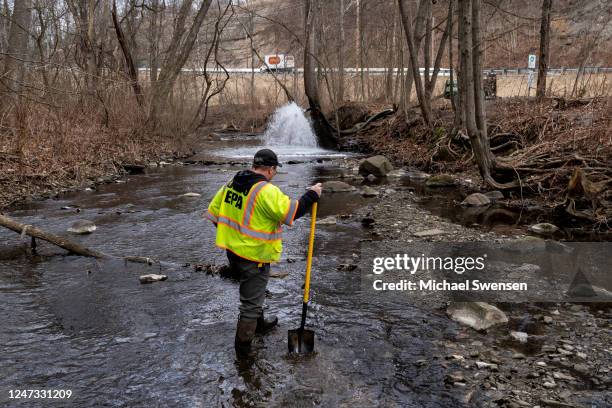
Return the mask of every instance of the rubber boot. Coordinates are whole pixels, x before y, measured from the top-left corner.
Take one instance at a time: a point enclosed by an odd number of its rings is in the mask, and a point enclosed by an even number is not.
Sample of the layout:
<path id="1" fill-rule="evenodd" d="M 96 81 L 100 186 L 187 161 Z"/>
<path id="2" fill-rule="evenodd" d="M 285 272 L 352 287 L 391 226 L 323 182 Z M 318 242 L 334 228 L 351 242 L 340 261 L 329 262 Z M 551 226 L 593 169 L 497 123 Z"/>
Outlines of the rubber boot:
<path id="1" fill-rule="evenodd" d="M 256 333 L 259 334 L 265 334 L 271 331 L 278 323 L 278 318 L 275 316 L 271 316 L 271 317 L 267 319 L 265 318 L 263 312 L 258 319 L 257 322 Z"/>
<path id="2" fill-rule="evenodd" d="M 251 350 L 251 344 L 254 337 L 257 326 L 257 321 L 253 320 L 238 320 L 235 341 L 235 348 L 237 357 L 240 358 L 248 357 Z"/>

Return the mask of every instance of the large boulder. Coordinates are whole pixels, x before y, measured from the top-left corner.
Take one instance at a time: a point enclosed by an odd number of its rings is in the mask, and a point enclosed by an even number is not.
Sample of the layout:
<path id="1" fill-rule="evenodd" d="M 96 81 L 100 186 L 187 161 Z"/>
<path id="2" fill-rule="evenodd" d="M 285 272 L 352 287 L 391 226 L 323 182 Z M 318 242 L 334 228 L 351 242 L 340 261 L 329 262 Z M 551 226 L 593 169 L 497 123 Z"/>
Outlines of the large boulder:
<path id="1" fill-rule="evenodd" d="M 461 204 L 461 205 L 466 206 L 472 206 L 476 207 L 483 206 L 487 206 L 491 204 L 491 200 L 486 195 L 479 193 L 473 193 L 466 197 Z"/>
<path id="2" fill-rule="evenodd" d="M 451 319 L 458 322 L 466 325 L 476 330 L 485 330 L 495 325 L 508 323 L 508 319 L 504 312 L 494 306 L 484 302 L 453 302 L 448 306 L 447 313 Z"/>
<path id="3" fill-rule="evenodd" d="M 365 159 L 360 163 L 359 168 L 359 174 L 366 176 L 372 174 L 377 177 L 382 177 L 386 176 L 389 172 L 393 170 L 393 167 L 391 163 L 386 157 L 381 155 L 377 155 Z"/>
<path id="4" fill-rule="evenodd" d="M 354 191 L 357 189 L 355 187 L 346 183 L 339 181 L 329 181 L 323 183 L 323 191 L 327 193 L 350 192 Z"/>

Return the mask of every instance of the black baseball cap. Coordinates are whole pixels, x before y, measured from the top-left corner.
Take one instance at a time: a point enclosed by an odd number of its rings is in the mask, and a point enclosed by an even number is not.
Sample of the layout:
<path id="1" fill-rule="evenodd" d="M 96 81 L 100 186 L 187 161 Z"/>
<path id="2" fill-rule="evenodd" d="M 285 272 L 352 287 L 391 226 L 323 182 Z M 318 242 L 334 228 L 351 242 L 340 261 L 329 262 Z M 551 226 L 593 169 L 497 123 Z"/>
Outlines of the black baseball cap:
<path id="1" fill-rule="evenodd" d="M 276 166 L 283 167 L 278 161 L 277 155 L 273 151 L 269 149 L 261 149 L 255 153 L 253 163 L 254 166 Z"/>

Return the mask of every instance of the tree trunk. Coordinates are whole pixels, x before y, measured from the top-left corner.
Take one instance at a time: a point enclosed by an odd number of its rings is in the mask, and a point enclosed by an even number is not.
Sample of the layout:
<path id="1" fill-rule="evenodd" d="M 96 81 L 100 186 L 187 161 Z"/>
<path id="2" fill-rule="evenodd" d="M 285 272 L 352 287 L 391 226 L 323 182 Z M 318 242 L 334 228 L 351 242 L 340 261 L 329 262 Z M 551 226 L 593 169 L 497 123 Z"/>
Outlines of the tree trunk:
<path id="1" fill-rule="evenodd" d="M 113 0 L 111 15 L 117 38 L 121 48 L 132 84 L 132 85 L 137 102 L 139 106 L 143 106 L 142 93 L 138 79 L 138 75 L 133 60 L 131 52 L 129 48 L 117 17 L 116 1 Z"/>
<path id="2" fill-rule="evenodd" d="M 426 81 L 425 87 L 426 99 L 430 100 L 434 90 L 438 75 L 446 42 L 447 41 L 452 28 L 452 19 L 453 17 L 451 8 L 449 8 L 445 29 L 439 43 L 438 48 L 434 62 L 433 71 L 429 77 Z M 452 6 L 452 2 L 452 1 L 448 3 Z"/>
<path id="3" fill-rule="evenodd" d="M 432 37 L 432 27 L 433 19 L 432 10 L 429 6 L 426 17 L 425 40 L 423 48 L 424 54 L 423 53 L 424 59 L 424 83 L 428 84 L 430 80 L 431 54 L 433 40 Z"/>
<path id="4" fill-rule="evenodd" d="M 545 97 L 549 54 L 550 40 L 550 28 L 551 16 L 552 0 L 543 0 L 540 33 L 540 50 L 538 72 L 536 96 L 540 100 Z"/>
<path id="5" fill-rule="evenodd" d="M 474 86 L 473 79 L 472 51 L 471 6 L 471 0 L 461 0 L 459 3 L 459 37 L 458 41 L 460 50 L 460 86 L 459 91 L 462 96 L 462 107 L 464 111 L 465 122 L 470 138 L 477 133 L 475 118 Z"/>
<path id="6" fill-rule="evenodd" d="M 251 63 L 250 88 L 250 100 L 251 108 L 254 108 L 256 106 L 255 101 L 255 65 L 256 61 L 255 46 L 253 37 L 254 29 L 255 29 L 254 24 L 254 14 L 251 10 L 249 13 L 249 28 L 250 32 L 249 39 L 251 50 L 251 60 L 250 65 Z"/>
<path id="7" fill-rule="evenodd" d="M 95 41 L 95 32 L 94 28 L 95 14 L 95 7 L 96 3 L 95 0 L 87 0 L 87 5 L 84 10 L 84 21 L 85 25 L 84 38 L 87 62 L 86 67 L 88 88 L 91 92 L 95 92 L 97 88 L 97 84 L 98 80 L 97 75 L 97 62 L 94 49 Z"/>
<path id="8" fill-rule="evenodd" d="M 393 18 L 393 25 L 391 31 L 392 38 L 391 39 L 391 44 L 388 50 L 388 69 L 385 82 L 385 101 L 388 102 L 394 103 L 393 90 L 393 81 L 395 73 L 395 63 L 396 59 L 395 55 L 397 34 L 397 19 Z"/>
<path id="9" fill-rule="evenodd" d="M 462 96 L 462 107 L 464 111 L 465 123 L 477 166 L 484 181 L 489 185 L 495 188 L 503 188 L 514 187 L 517 183 L 512 183 L 504 185 L 497 183 L 490 174 L 492 169 L 502 168 L 497 163 L 491 151 L 487 134 L 487 128 L 482 85 L 482 68 L 481 64 L 482 46 L 482 37 L 480 31 L 480 16 L 481 0 L 461 0 L 459 4 L 459 40 L 461 56 L 460 64 L 461 68 L 459 75 L 461 79 L 459 91 Z"/>
<path id="10" fill-rule="evenodd" d="M 474 42 L 479 40 L 473 37 L 476 31 L 473 27 L 474 20 L 473 3 L 480 0 L 463 0 L 459 2 L 459 29 L 460 31 L 459 40 L 461 56 L 461 69 L 460 74 L 462 79 L 460 91 L 463 96 L 463 108 L 465 112 L 465 123 L 472 147 L 473 153 L 481 175 L 485 181 L 490 177 L 491 162 L 490 157 L 491 155 L 490 150 L 485 151 L 486 141 L 478 126 L 477 119 L 475 90 L 477 93 L 475 78 L 476 75 L 480 76 L 480 72 L 474 70 L 478 65 L 474 60 L 476 52 L 474 52 Z"/>
<path id="11" fill-rule="evenodd" d="M 398 110 L 404 109 L 403 108 L 404 93 L 400 91 L 403 89 L 404 83 L 404 55 L 403 51 L 404 47 L 404 43 L 402 39 L 402 30 L 401 19 L 398 15 L 397 19 L 398 35 L 398 40 L 396 44 L 397 49 L 396 50 L 398 71 L 395 80 L 393 99 L 394 103 L 398 103 Z"/>
<path id="12" fill-rule="evenodd" d="M 321 146 L 329 148 L 337 146 L 337 142 L 332 133 L 332 129 L 321 110 L 319 97 L 317 76 L 315 68 L 317 63 L 315 56 L 316 48 L 315 25 L 317 24 L 315 15 L 316 5 L 316 0 L 305 0 L 305 36 L 304 59 L 304 85 L 305 93 L 309 103 L 310 112 L 315 132 Z"/>
<path id="13" fill-rule="evenodd" d="M 474 95 L 476 122 L 480 137 L 483 142 L 485 150 L 492 156 L 489 147 L 489 141 L 487 131 L 485 104 L 482 80 L 482 66 L 483 40 L 481 33 L 481 18 L 480 13 L 482 0 L 472 0 L 472 58 L 474 81 Z"/>
<path id="14" fill-rule="evenodd" d="M 428 127 L 432 127 L 432 117 L 430 101 L 426 99 L 422 80 L 419 72 L 418 55 L 418 50 L 417 43 L 415 43 L 414 34 L 412 26 L 412 15 L 409 8 L 405 3 L 406 0 L 398 0 L 399 7 L 405 34 L 407 42 L 413 79 L 415 86 L 418 100 L 424 122 Z M 422 0 L 422 4 L 419 8 L 419 17 L 424 5 L 430 4 L 429 0 Z M 417 29 L 419 26 L 420 17 L 417 19 Z"/>
<path id="15" fill-rule="evenodd" d="M 364 102 L 366 98 L 365 93 L 364 64 L 363 57 L 363 33 L 362 2 L 365 0 L 355 0 L 356 2 L 356 46 L 356 68 L 359 72 L 360 80 L 360 99 Z"/>
<path id="16" fill-rule="evenodd" d="M 94 43 L 94 31 L 95 1 L 91 0 L 75 1 L 77 0 L 68 0 L 66 3 L 75 23 L 77 30 L 79 42 L 78 46 L 79 54 L 76 62 L 85 73 L 85 85 L 88 90 L 90 95 L 94 94 L 97 87 L 96 63 L 96 59 L 93 47 Z"/>
<path id="17" fill-rule="evenodd" d="M 454 0 L 449 0 L 449 32 L 448 49 L 449 71 L 449 77 L 451 88 L 451 105 L 453 110 L 455 114 L 455 127 L 458 128 L 462 127 L 461 121 L 457 119 L 461 117 L 456 113 L 458 112 L 457 105 L 457 95 L 453 95 L 454 83 L 453 46 L 453 28 L 454 10 Z"/>
<path id="18" fill-rule="evenodd" d="M 314 23 L 315 7 L 314 2 L 317 0 L 306 0 L 305 5 L 306 15 L 305 38 L 304 71 L 304 82 L 305 92 L 311 109 L 315 108 L 320 110 L 320 106 L 318 90 L 318 84 L 316 76 L 316 59 L 315 61 L 316 39 L 314 33 Z"/>
<path id="19" fill-rule="evenodd" d="M 344 17 L 344 0 L 339 0 L 339 26 L 340 36 L 338 46 L 338 87 L 337 96 L 336 100 L 339 105 L 342 105 L 344 100 L 344 54 L 345 40 Z"/>
<path id="20" fill-rule="evenodd" d="M 159 65 L 159 47 L 161 28 L 162 14 L 162 10 L 160 9 L 159 0 L 153 0 L 151 6 L 152 10 L 152 14 L 150 18 L 150 39 L 149 50 L 150 72 L 150 82 L 155 82 L 157 80 Z"/>
<path id="21" fill-rule="evenodd" d="M 463 5 L 458 0 L 457 4 L 458 24 L 457 34 L 458 40 L 457 44 L 458 56 L 457 77 L 458 93 L 456 101 L 457 101 L 457 107 L 459 119 L 458 122 L 461 128 L 466 127 L 466 123 L 467 119 L 466 114 L 466 93 L 464 92 L 467 88 L 465 81 L 466 76 L 463 74 L 464 64 L 464 59 L 462 43 L 464 36 L 465 38 L 464 28 L 463 11 L 462 9 Z"/>
<path id="22" fill-rule="evenodd" d="M 38 32 L 35 38 L 39 58 L 40 68 L 40 72 L 42 77 L 43 83 L 43 88 L 41 94 L 42 98 L 47 92 L 49 88 L 49 81 L 46 64 L 47 60 L 45 56 L 46 53 L 45 38 L 47 34 L 47 22 L 43 14 L 43 11 L 39 5 L 35 5 L 34 9 L 36 10 L 36 20 L 38 21 L 39 27 Z"/>
<path id="23" fill-rule="evenodd" d="M 2 8 L 0 11 L 0 49 L 5 50 L 8 48 L 8 38 L 9 34 L 8 32 L 10 28 L 10 11 L 7 0 L 3 0 Z"/>
<path id="24" fill-rule="evenodd" d="M 7 92 L 19 95 L 21 92 L 24 79 L 25 69 L 25 62 L 29 59 L 28 44 L 29 33 L 31 22 L 31 15 L 32 9 L 31 4 L 31 0 L 15 0 L 14 5 L 9 32 L 8 45 L 7 53 L 4 58 L 3 79 Z"/>

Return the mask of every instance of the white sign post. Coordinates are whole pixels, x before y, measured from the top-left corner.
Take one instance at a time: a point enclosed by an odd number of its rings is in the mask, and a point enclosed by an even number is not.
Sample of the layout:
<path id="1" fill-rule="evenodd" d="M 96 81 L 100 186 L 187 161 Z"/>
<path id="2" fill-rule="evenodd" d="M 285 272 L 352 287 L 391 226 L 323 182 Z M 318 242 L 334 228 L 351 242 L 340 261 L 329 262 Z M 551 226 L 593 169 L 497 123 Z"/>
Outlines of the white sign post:
<path id="1" fill-rule="evenodd" d="M 528 98 L 530 95 L 530 91 L 532 87 L 533 78 L 534 70 L 536 66 L 536 55 L 534 54 L 530 54 L 528 58 L 528 67 L 529 71 L 528 74 Z"/>
<path id="2" fill-rule="evenodd" d="M 530 54 L 528 58 L 528 68 L 531 69 L 535 69 L 536 65 L 536 55 L 532 54 Z"/>

